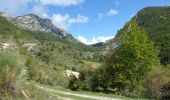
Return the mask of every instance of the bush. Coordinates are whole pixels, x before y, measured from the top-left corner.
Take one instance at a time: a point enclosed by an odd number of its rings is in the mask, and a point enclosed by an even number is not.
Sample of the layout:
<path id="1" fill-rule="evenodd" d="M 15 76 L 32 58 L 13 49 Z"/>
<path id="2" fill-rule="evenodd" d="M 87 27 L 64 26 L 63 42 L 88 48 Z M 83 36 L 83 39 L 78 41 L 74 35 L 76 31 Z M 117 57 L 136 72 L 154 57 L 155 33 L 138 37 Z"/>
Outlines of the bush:
<path id="1" fill-rule="evenodd" d="M 47 63 L 48 65 L 50 61 L 50 54 L 47 52 L 48 53 L 44 53 L 41 58 L 42 61 Z"/>
<path id="2" fill-rule="evenodd" d="M 170 80 L 169 76 L 170 78 L 170 70 L 169 68 L 165 68 L 161 66 L 162 67 L 155 67 L 149 72 L 145 82 L 146 86 L 146 87 L 148 90 L 148 96 L 152 98 L 160 99 L 165 96 L 169 96 L 170 98 L 170 94 L 168 93 L 169 94 L 165 93 L 170 90 L 166 90 L 166 87 L 169 87 Z"/>
<path id="3" fill-rule="evenodd" d="M 55 85 L 60 86 L 62 86 L 67 87 L 69 82 L 68 78 L 65 76 L 64 76 L 63 72 L 63 68 L 55 67 L 47 65 L 43 64 L 45 65 L 41 65 L 36 62 L 37 61 L 31 61 L 33 60 L 32 58 L 28 58 L 25 64 L 27 67 L 28 75 L 28 79 L 31 80 L 35 81 L 42 84 L 50 85 L 55 86 Z"/>
<path id="4" fill-rule="evenodd" d="M 84 83 L 82 83 L 84 82 L 78 79 L 74 76 L 73 75 L 70 81 L 68 86 L 71 90 L 75 91 L 79 91 L 84 89 L 85 87 Z"/>
<path id="5" fill-rule="evenodd" d="M 2 97 L 6 96 L 6 95 L 14 92 L 15 91 L 16 83 L 17 76 L 20 74 L 20 66 L 17 60 L 17 57 L 11 53 L 7 51 L 0 50 L 0 97 Z"/>

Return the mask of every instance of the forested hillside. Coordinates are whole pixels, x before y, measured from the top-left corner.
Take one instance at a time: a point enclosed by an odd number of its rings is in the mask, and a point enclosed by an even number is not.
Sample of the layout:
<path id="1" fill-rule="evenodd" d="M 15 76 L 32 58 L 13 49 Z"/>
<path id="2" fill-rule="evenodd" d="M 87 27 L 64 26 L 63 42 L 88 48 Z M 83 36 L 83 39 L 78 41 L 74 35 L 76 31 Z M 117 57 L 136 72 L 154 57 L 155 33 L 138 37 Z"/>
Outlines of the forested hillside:
<path id="1" fill-rule="evenodd" d="M 148 34 L 150 39 L 155 42 L 158 47 L 159 45 L 160 52 L 159 56 L 162 64 L 170 64 L 170 7 L 149 7 L 142 10 L 135 16 L 134 20 L 137 20 L 138 24 L 145 29 Z"/>
<path id="2" fill-rule="evenodd" d="M 111 93 L 133 97 L 153 98 L 160 99 L 166 99 L 168 100 L 170 96 L 169 91 L 169 86 L 170 80 L 168 77 L 170 76 L 169 72 L 170 72 L 169 66 L 170 50 L 170 7 L 149 7 L 143 9 L 136 14 L 129 22 L 127 22 L 123 28 L 119 30 L 115 38 L 104 44 L 97 45 L 96 44 L 97 48 L 104 50 L 102 51 L 106 54 L 105 58 L 105 62 L 101 68 L 91 74 L 84 80 L 78 80 L 78 81 L 83 81 L 87 87 L 85 89 L 92 91 L 99 92 Z M 73 87 L 70 88 L 74 89 Z"/>
<path id="3" fill-rule="evenodd" d="M 148 7 L 139 11 L 139 12 L 130 20 L 133 21 L 135 20 L 139 26 L 140 27 L 144 29 L 148 35 L 149 39 L 155 43 L 158 47 L 160 51 L 159 56 L 161 63 L 165 65 L 170 63 L 170 27 L 170 7 Z M 117 39 L 121 38 L 119 36 L 125 31 L 124 27 L 123 29 L 119 30 L 117 35 L 116 38 Z"/>

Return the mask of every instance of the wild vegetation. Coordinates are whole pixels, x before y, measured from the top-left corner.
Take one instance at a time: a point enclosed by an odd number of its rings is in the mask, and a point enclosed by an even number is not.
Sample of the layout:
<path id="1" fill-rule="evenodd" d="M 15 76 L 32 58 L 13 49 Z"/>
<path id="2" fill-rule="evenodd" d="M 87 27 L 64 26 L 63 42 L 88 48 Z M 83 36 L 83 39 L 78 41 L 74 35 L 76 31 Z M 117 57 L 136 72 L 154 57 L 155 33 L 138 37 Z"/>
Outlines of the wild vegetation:
<path id="1" fill-rule="evenodd" d="M 110 82 L 108 81 L 107 83 L 111 83 L 107 85 L 106 89 L 113 90 L 109 92 L 114 92 L 119 94 L 123 94 L 128 96 L 137 96 L 141 94 L 141 93 L 145 91 L 143 85 L 145 84 L 143 83 L 146 76 L 145 76 L 150 69 L 151 71 L 151 67 L 155 65 L 159 65 L 159 61 L 157 57 L 158 53 L 157 49 L 154 44 L 149 41 L 146 34 L 144 30 L 139 28 L 136 23 L 137 22 L 129 22 L 125 27 L 126 33 L 122 33 L 121 37 L 120 44 L 113 52 L 110 58 L 108 58 L 104 74 L 106 73 L 107 80 L 113 80 Z M 104 87 L 105 85 L 103 84 Z"/>
<path id="2" fill-rule="evenodd" d="M 151 8 L 146 8 L 142 10 L 120 30 L 115 38 L 106 43 L 99 43 L 92 46 L 89 46 L 79 42 L 73 38 L 68 37 L 64 38 L 60 37 L 53 33 L 42 32 L 25 30 L 17 27 L 4 18 L 0 16 L 0 37 L 1 41 L 0 48 L 1 46 L 0 55 L 0 99 L 31 99 L 35 100 L 60 98 L 61 94 L 55 94 L 48 91 L 42 91 L 43 89 L 40 84 L 51 87 L 61 86 L 75 91 L 79 91 L 102 92 L 102 93 L 119 95 L 137 98 L 162 99 L 166 99 L 170 97 L 169 89 L 170 85 L 170 31 L 169 27 L 170 23 L 169 15 L 170 11 L 170 7 L 156 7 Z M 79 78 L 75 77 L 76 76 L 67 77 L 64 73 L 66 69 L 80 72 Z M 3 47 L 4 43 L 15 45 L 6 49 Z M 109 50 L 105 49 L 110 46 Z"/>
<path id="3" fill-rule="evenodd" d="M 169 51 L 169 47 L 169 43 L 167 38 L 169 38 L 169 33 L 162 34 L 162 36 L 167 36 L 164 40 L 160 39 L 158 34 L 158 37 L 154 37 L 156 33 L 155 34 L 151 32 L 152 31 L 145 31 L 145 28 L 140 26 L 142 24 L 138 24 L 139 19 L 135 18 L 134 19 L 126 24 L 123 29 L 120 30 L 116 38 L 116 44 L 119 46 L 114 49 L 111 49 L 106 58 L 103 64 L 103 66 L 96 71 L 91 73 L 94 73 L 92 74 L 85 73 L 87 74 L 85 74 L 87 78 L 77 80 L 73 79 L 72 81 L 76 81 L 75 82 L 70 88 L 74 90 L 76 87 L 76 90 L 88 90 L 96 92 L 115 93 L 113 94 L 122 95 L 133 97 L 153 98 L 160 99 L 165 99 L 169 98 L 169 85 L 170 79 L 168 78 L 170 74 L 168 74 L 170 70 L 169 71 L 168 65 L 164 65 L 165 64 L 170 64 L 166 61 L 168 61 L 168 56 L 166 60 L 161 59 L 160 56 L 161 54 L 165 54 L 167 57 L 169 52 L 162 51 L 162 49 Z M 154 28 L 146 27 L 149 29 L 155 32 Z M 158 44 L 166 44 L 166 47 L 163 47 Z M 156 38 L 160 41 L 155 42 L 154 38 Z M 81 83 L 81 80 L 84 84 L 83 85 L 79 83 Z M 82 86 L 86 86 L 83 89 Z M 148 17 L 147 20 L 149 19 Z M 151 24 L 153 23 L 148 23 Z M 152 38 L 151 36 L 152 33 Z M 162 66 L 161 63 L 163 64 Z"/>
<path id="4" fill-rule="evenodd" d="M 17 87 L 17 81 L 18 81 L 21 70 L 21 65 L 20 65 L 18 60 L 16 56 L 12 53 L 8 51 L 6 51 L 0 50 L 0 98 L 1 100 L 4 99 L 10 99 L 12 94 L 14 97 L 18 88 Z"/>
<path id="5" fill-rule="evenodd" d="M 140 11 L 135 18 L 137 21 L 140 27 L 143 27 L 146 31 L 148 33 L 149 39 L 153 41 L 158 46 L 160 51 L 159 56 L 160 60 L 163 65 L 166 65 L 170 63 L 170 33 L 169 35 L 170 29 L 169 27 L 170 23 L 170 14 L 169 16 L 170 11 L 170 7 L 149 7 Z"/>

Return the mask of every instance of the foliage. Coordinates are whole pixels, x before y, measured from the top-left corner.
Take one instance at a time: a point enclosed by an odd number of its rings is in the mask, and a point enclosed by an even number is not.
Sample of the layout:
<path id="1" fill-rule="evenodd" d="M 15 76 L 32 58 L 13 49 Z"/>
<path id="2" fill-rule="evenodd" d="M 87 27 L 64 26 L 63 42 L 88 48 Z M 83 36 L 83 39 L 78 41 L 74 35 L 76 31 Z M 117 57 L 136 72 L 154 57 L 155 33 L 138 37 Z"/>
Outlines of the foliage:
<path id="1" fill-rule="evenodd" d="M 167 68 L 160 66 L 155 66 L 157 67 L 153 67 L 151 71 L 148 73 L 146 78 L 145 81 L 146 88 L 148 89 L 148 97 L 153 98 L 159 99 L 163 98 L 167 96 L 170 96 L 169 92 L 168 94 L 170 83 L 170 78 L 169 80 L 170 74 L 170 68 L 167 67 Z"/>
<path id="2" fill-rule="evenodd" d="M 89 66 L 87 67 L 83 67 L 80 69 L 76 69 L 76 72 L 77 70 L 80 74 L 79 78 L 74 77 L 76 76 L 71 76 L 69 83 L 68 88 L 75 91 L 83 90 L 88 91 L 92 91 L 91 84 L 92 78 L 91 77 L 94 72 L 94 69 Z"/>
<path id="3" fill-rule="evenodd" d="M 41 56 L 42 61 L 47 63 L 48 65 L 50 61 L 50 54 L 48 53 L 43 53 L 42 58 Z"/>
<path id="4" fill-rule="evenodd" d="M 49 66 L 47 65 L 39 65 L 34 62 L 29 66 L 27 66 L 29 77 L 29 79 L 39 83 L 44 84 L 55 86 L 56 85 L 67 87 L 68 85 L 69 80 L 68 78 L 64 76 L 63 71 L 63 69 L 57 68 L 53 69 L 55 68 L 49 68 Z"/>
<path id="5" fill-rule="evenodd" d="M 11 52 L 0 50 L 0 97 L 7 97 L 7 95 L 14 93 L 16 88 L 15 89 L 16 85 L 16 82 L 17 78 L 20 73 L 21 68 L 19 63 L 15 55 L 14 56 Z"/>
<path id="6" fill-rule="evenodd" d="M 146 72 L 150 70 L 150 66 L 154 65 L 159 64 L 159 60 L 157 59 L 158 51 L 154 44 L 148 40 L 147 35 L 143 29 L 139 28 L 135 21 L 132 21 L 125 26 L 126 33 L 122 33 L 120 44 L 117 49 L 113 54 L 111 57 L 111 65 L 118 73 L 119 71 L 117 78 L 119 78 L 123 81 L 128 81 L 127 85 L 128 84 L 134 84 L 134 85 L 139 83 L 142 78 L 143 80 L 143 74 L 144 76 Z"/>
<path id="7" fill-rule="evenodd" d="M 93 78 L 92 87 L 94 91 L 100 91 L 108 93 L 108 92 L 112 92 L 116 94 L 122 94 L 130 96 L 135 96 L 139 94 L 140 93 L 140 89 L 143 83 L 143 81 L 147 72 L 151 69 L 151 66 L 155 65 L 159 65 L 158 55 L 158 51 L 155 45 L 151 42 L 148 40 L 147 35 L 143 29 L 139 28 L 135 21 L 131 21 L 125 25 L 124 31 L 122 31 L 119 42 L 119 46 L 115 49 L 112 51 L 112 55 L 107 57 L 109 58 L 106 60 L 106 64 L 102 67 L 104 68 L 96 74 L 94 74 Z"/>
<path id="8" fill-rule="evenodd" d="M 69 83 L 68 88 L 75 91 L 79 91 L 84 89 L 85 87 L 84 83 L 82 82 L 84 81 L 80 81 L 82 80 L 75 78 L 77 77 L 72 76 Z"/>
<path id="9" fill-rule="evenodd" d="M 154 41 L 157 46 L 159 46 L 160 51 L 159 56 L 161 63 L 165 65 L 170 63 L 170 32 L 170 27 L 169 29 L 170 21 L 170 14 L 169 16 L 170 11 L 170 7 L 149 7 L 142 9 L 137 15 L 134 19 L 135 20 L 137 20 L 138 25 L 145 29 L 148 34 L 150 40 Z"/>

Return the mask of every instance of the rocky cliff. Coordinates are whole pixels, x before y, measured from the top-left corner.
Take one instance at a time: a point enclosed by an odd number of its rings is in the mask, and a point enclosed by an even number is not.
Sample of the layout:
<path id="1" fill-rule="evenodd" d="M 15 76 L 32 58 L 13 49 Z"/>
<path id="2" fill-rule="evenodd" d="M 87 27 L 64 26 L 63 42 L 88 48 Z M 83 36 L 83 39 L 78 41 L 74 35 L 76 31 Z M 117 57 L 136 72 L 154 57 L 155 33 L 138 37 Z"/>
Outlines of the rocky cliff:
<path id="1" fill-rule="evenodd" d="M 56 34 L 61 37 L 65 37 L 63 38 L 71 36 L 71 34 L 67 32 L 62 29 L 59 28 L 52 24 L 51 20 L 49 19 L 44 19 L 39 17 L 39 16 L 32 14 L 30 14 L 22 16 L 12 16 L 6 13 L 1 12 L 0 15 L 1 16 L 5 17 L 6 19 L 14 24 L 18 27 L 24 29 L 34 31 L 47 32 L 51 32 Z"/>

